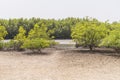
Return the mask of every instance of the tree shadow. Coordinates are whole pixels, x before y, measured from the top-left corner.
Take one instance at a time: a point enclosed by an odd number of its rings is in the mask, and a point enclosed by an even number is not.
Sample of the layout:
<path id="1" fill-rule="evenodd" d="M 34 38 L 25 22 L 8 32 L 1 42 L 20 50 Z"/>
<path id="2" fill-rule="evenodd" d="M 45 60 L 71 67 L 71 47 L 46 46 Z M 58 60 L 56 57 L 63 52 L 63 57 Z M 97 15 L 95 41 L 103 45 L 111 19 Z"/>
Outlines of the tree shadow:
<path id="1" fill-rule="evenodd" d="M 105 56 L 110 56 L 115 58 L 119 58 L 120 60 L 120 54 L 110 54 Z"/>
<path id="2" fill-rule="evenodd" d="M 93 51 L 89 50 L 80 50 L 77 52 L 85 53 L 98 54 L 108 54 L 115 53 L 115 51 L 111 50 L 91 50 Z"/>
<path id="3" fill-rule="evenodd" d="M 80 54 L 98 54 L 106 56 L 112 56 L 110 57 L 120 58 L 120 53 L 117 53 L 115 50 L 107 48 L 98 48 L 94 50 L 91 51 L 91 50 L 84 48 L 80 48 L 82 49 L 77 49 L 69 50 L 65 50 L 65 53 L 69 53 Z"/>
<path id="4" fill-rule="evenodd" d="M 43 52 L 39 52 L 35 51 L 37 52 L 30 51 L 27 51 L 23 52 L 23 55 L 35 56 L 36 55 L 47 56 L 52 54 L 52 52 L 42 51 Z"/>
<path id="5" fill-rule="evenodd" d="M 97 49 L 90 51 L 92 50 L 86 49 L 74 49 L 72 50 L 65 50 L 68 52 L 80 53 L 84 53 L 85 55 L 85 53 L 96 54 L 101 54 L 108 53 L 106 54 L 117 53 L 113 50 L 109 50 L 111 49 L 108 50 L 102 49 Z"/>

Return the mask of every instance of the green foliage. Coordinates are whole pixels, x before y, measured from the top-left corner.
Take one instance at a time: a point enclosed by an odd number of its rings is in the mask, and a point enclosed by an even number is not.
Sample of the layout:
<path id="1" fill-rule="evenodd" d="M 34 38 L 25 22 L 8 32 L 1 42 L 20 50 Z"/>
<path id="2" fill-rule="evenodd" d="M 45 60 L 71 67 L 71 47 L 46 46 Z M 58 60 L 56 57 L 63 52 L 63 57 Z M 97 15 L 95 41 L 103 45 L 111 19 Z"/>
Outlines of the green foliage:
<path id="1" fill-rule="evenodd" d="M 37 24 L 35 24 L 34 28 L 30 30 L 28 37 L 28 39 L 41 38 L 43 38 L 48 39 L 49 37 L 46 31 L 47 31 L 47 27 L 43 25 L 41 26 L 40 26 Z"/>
<path id="2" fill-rule="evenodd" d="M 49 35 L 48 35 L 46 26 L 42 25 L 40 26 L 37 24 L 35 24 L 34 28 L 30 30 L 29 34 L 27 38 L 23 44 L 21 48 L 29 49 L 33 50 L 37 50 L 41 52 L 41 49 L 45 48 L 50 46 L 51 42 L 50 41 Z"/>
<path id="3" fill-rule="evenodd" d="M 0 40 L 4 40 L 4 37 L 8 34 L 5 27 L 4 26 L 0 26 Z"/>
<path id="4" fill-rule="evenodd" d="M 26 38 L 25 33 L 26 35 L 26 30 L 24 30 L 24 29 L 21 25 L 18 31 L 19 32 L 14 38 L 14 40 L 16 40 L 20 42 L 24 42 Z"/>
<path id="5" fill-rule="evenodd" d="M 96 20 L 97 19 L 92 19 L 87 18 L 83 19 L 81 23 L 77 24 L 72 30 L 72 34 L 71 35 L 73 39 L 76 43 L 80 45 L 87 46 L 91 49 L 89 50 L 92 50 L 92 48 L 99 45 L 101 41 L 106 35 L 107 33 L 106 34 L 107 31 L 105 25 L 104 27 L 104 23 L 101 23 Z"/>
<path id="6" fill-rule="evenodd" d="M 117 23 L 113 24 L 112 23 L 112 28 L 107 36 L 105 37 L 100 45 L 100 46 L 104 46 L 114 48 L 116 50 L 120 50 L 120 23 L 117 24 Z"/>
<path id="7" fill-rule="evenodd" d="M 10 20 L 4 19 L 0 19 L 0 26 L 5 26 L 8 33 L 5 38 L 8 39 L 13 39 L 18 33 L 19 26 L 24 26 L 25 31 L 26 29 L 26 34 L 27 36 L 29 32 L 32 28 L 33 30 L 33 28 L 36 23 L 40 26 L 46 26 L 47 30 L 47 34 L 48 33 L 50 37 L 54 36 L 54 38 L 59 39 L 69 39 L 71 38 L 70 34 L 71 36 L 71 27 L 73 26 L 81 20 L 78 18 L 69 18 L 56 20 L 54 19 L 47 19 L 33 18 L 35 17 L 28 19 L 24 18 L 23 20 L 23 18 L 15 19 L 8 19 Z"/>
<path id="8" fill-rule="evenodd" d="M 1 51 L 4 47 L 4 42 L 2 41 L 0 41 L 0 49 Z"/>
<path id="9" fill-rule="evenodd" d="M 110 35 L 109 35 L 103 39 L 102 43 L 99 45 L 107 46 L 107 47 L 120 48 L 120 31 L 119 31 L 114 30 L 110 32 Z"/>
<path id="10" fill-rule="evenodd" d="M 26 30 L 23 30 L 25 29 L 21 26 L 20 25 L 19 32 L 14 38 L 15 42 L 14 40 L 14 45 L 15 45 L 17 50 L 22 50 L 22 48 L 21 47 L 26 39 L 25 32 L 26 34 Z"/>
<path id="11" fill-rule="evenodd" d="M 59 44 L 59 42 L 55 42 L 54 40 L 50 40 L 50 45 L 51 47 L 55 45 Z"/>
<path id="12" fill-rule="evenodd" d="M 23 45 L 22 48 L 28 48 L 26 49 L 36 50 L 40 51 L 42 49 L 50 46 L 50 41 L 42 38 L 36 38 L 34 39 L 30 39 L 32 40 L 28 39 L 26 40 Z"/>
<path id="13" fill-rule="evenodd" d="M 14 40 L 10 40 L 9 42 L 4 42 L 4 49 L 7 50 L 15 50 L 16 47 L 15 42 Z"/>
<path id="14" fill-rule="evenodd" d="M 42 42 L 41 39 L 44 39 L 46 43 L 46 40 L 50 42 L 49 45 L 52 46 L 56 44 L 53 40 L 52 42 L 53 37 L 55 39 L 69 39 L 73 38 L 73 39 L 79 46 L 83 46 L 88 47 L 92 50 L 93 47 L 100 46 L 113 47 L 111 48 L 119 49 L 119 40 L 120 22 L 116 22 L 110 23 L 108 21 L 104 22 L 101 22 L 93 18 L 89 18 L 87 17 L 82 19 L 80 18 L 68 18 L 56 20 L 54 19 L 46 19 L 34 18 L 35 17 L 28 19 L 19 18 L 21 19 L 10 19 L 8 20 L 4 19 L 0 19 L 0 41 L 6 39 L 13 39 L 14 37 L 14 40 L 7 43 L 3 45 L 2 41 L 0 44 L 1 48 L 6 46 L 6 48 L 19 49 L 23 48 L 21 47 L 28 39 L 28 41 L 32 40 L 33 41 L 37 41 L 34 43 L 41 42 Z M 24 28 L 22 27 L 23 25 L 24 27 Z"/>

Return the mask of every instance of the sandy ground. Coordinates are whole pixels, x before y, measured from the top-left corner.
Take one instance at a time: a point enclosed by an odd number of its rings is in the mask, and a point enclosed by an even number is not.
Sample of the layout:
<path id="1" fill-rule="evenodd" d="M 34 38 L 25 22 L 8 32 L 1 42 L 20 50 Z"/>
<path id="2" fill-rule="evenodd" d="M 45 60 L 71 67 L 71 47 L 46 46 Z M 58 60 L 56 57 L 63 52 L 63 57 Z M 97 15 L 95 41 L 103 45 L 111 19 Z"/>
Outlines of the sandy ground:
<path id="1" fill-rule="evenodd" d="M 26 54 L 26 52 L 17 52 L 13 51 L 5 52 L 0 52 L 0 80 L 120 80 L 120 57 L 116 56 L 114 56 L 102 53 L 95 53 L 83 52 L 65 51 L 61 50 L 57 50 L 49 49 L 51 50 L 46 50 L 50 53 L 38 54 Z"/>

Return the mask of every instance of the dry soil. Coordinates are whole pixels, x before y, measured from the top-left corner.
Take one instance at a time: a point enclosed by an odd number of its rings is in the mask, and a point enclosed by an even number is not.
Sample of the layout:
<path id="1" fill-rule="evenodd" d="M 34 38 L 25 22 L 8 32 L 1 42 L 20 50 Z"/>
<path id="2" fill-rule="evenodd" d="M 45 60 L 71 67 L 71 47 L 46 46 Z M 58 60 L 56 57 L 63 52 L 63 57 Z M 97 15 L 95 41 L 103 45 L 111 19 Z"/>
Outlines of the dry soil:
<path id="1" fill-rule="evenodd" d="M 120 80 L 120 57 L 112 55 L 113 53 L 108 54 L 104 53 L 99 53 L 95 52 L 93 53 L 77 51 L 57 50 L 52 49 L 48 49 L 46 53 L 46 50 L 42 51 L 45 53 L 41 54 L 32 54 L 28 52 L 19 52 L 11 51 L 5 52 L 1 51 L 0 54 L 0 80 Z"/>

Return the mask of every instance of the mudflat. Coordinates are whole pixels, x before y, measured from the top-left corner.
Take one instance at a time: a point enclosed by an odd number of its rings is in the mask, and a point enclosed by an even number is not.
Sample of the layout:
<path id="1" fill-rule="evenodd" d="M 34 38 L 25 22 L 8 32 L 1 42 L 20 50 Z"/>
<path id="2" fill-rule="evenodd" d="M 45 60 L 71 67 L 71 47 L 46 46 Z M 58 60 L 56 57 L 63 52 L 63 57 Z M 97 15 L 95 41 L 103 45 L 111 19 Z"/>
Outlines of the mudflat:
<path id="1" fill-rule="evenodd" d="M 120 59 L 119 55 L 117 56 L 112 55 L 113 53 L 108 54 L 95 52 L 93 53 L 86 52 L 80 51 L 75 51 L 59 50 L 49 49 L 48 51 L 44 50 L 42 54 L 38 54 L 22 52 L 10 51 L 5 52 L 1 51 L 0 54 L 0 80 L 120 80 Z"/>

